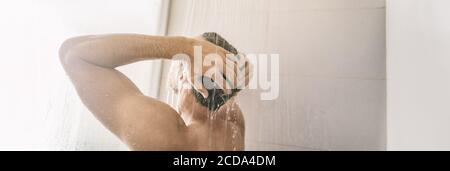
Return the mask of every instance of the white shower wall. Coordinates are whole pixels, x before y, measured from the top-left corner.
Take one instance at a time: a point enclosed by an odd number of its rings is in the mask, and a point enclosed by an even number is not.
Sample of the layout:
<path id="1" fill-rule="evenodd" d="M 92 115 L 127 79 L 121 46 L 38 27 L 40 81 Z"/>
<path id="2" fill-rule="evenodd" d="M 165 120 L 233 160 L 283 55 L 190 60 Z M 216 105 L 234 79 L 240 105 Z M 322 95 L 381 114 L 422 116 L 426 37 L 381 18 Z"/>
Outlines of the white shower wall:
<path id="1" fill-rule="evenodd" d="M 168 31 L 169 35 L 195 35 L 210 31 L 215 31 L 223 35 L 242 52 L 253 53 L 280 53 L 280 97 L 272 101 L 259 101 L 260 90 L 247 90 L 240 95 L 238 100 L 245 114 L 246 124 L 246 150 L 384 150 L 386 146 L 386 126 L 385 31 L 385 0 L 172 0 Z"/>
<path id="2" fill-rule="evenodd" d="M 442 0 L 396 0 L 387 2 L 387 18 L 388 44 L 387 49 L 388 71 L 387 75 L 388 80 L 387 89 L 389 94 L 387 115 L 388 119 L 388 150 L 450 150 L 450 110 L 449 106 L 450 92 L 450 13 L 450 1 Z"/>

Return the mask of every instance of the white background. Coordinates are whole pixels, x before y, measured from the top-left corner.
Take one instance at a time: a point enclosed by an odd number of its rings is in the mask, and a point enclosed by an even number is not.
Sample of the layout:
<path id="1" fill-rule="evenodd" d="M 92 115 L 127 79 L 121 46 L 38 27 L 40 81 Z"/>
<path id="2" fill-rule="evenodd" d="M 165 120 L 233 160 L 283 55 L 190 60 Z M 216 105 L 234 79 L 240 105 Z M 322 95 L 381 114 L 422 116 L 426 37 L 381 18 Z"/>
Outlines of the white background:
<path id="1" fill-rule="evenodd" d="M 387 16 L 388 44 L 387 48 L 388 76 L 388 82 L 387 86 L 388 94 L 388 150 L 450 150 L 450 27 L 450 1 L 444 0 L 389 0 L 387 4 Z"/>
<path id="2" fill-rule="evenodd" d="M 0 96 L 0 150 L 125 150 L 124 146 L 93 117 L 80 102 L 72 86 L 59 63 L 58 52 L 59 45 L 69 37 L 83 34 L 124 33 L 156 34 L 158 28 L 160 0 L 135 0 L 131 1 L 111 0 L 17 0 L 14 1 L 0 1 L 0 56 L 1 62 L 0 75 L 1 81 Z M 146 62 L 121 68 L 138 86 L 145 94 L 156 95 L 150 91 L 152 81 L 150 76 L 152 71 L 152 63 Z"/>

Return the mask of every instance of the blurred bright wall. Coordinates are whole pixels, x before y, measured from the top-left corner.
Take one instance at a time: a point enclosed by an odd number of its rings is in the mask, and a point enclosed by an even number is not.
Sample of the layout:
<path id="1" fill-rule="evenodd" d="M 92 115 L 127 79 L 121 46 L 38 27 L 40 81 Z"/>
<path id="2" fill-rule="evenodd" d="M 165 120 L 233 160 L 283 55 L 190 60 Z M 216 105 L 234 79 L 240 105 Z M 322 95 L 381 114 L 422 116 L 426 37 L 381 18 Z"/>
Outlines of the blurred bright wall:
<path id="1" fill-rule="evenodd" d="M 96 34 L 125 32 L 130 33 L 157 34 L 158 28 L 161 0 L 135 0 L 131 1 L 111 0 L 16 0 L 14 1 L 0 1 L 0 58 L 2 64 L 0 70 L 1 85 L 0 94 L 0 150 L 119 150 L 126 149 L 112 134 L 100 125 L 81 103 L 59 62 L 58 53 L 59 45 L 67 38 L 82 34 Z M 144 62 L 121 68 L 119 69 L 130 77 L 145 94 L 152 95 L 157 94 L 150 89 L 155 81 L 150 79 L 155 67 L 153 62 Z"/>
<path id="2" fill-rule="evenodd" d="M 388 150 L 450 150 L 450 51 L 450 1 L 446 0 L 388 0 L 387 5 L 387 85 L 388 96 L 387 100 L 388 136 Z"/>

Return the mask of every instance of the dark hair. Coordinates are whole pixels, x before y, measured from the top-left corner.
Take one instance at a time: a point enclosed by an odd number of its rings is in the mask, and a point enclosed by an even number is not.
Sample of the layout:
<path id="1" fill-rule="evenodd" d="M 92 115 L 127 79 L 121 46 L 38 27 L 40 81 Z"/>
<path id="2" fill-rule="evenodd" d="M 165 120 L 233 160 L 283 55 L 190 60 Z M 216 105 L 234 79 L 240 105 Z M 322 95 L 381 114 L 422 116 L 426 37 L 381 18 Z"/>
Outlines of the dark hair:
<path id="1" fill-rule="evenodd" d="M 208 32 L 203 34 L 202 33 L 202 37 L 206 39 L 208 41 L 215 44 L 216 45 L 221 47 L 233 54 L 237 55 L 238 54 L 238 50 L 234 47 L 227 41 L 221 36 L 218 34 L 214 32 Z"/>
<path id="2" fill-rule="evenodd" d="M 204 98 L 198 91 L 193 88 L 192 89 L 197 102 L 201 104 L 203 106 L 209 108 L 207 109 L 211 111 L 215 111 L 217 110 L 222 106 L 230 99 L 237 94 L 240 90 L 241 89 L 233 89 L 231 94 L 227 94 L 221 89 L 217 88 L 216 84 L 212 79 L 207 77 L 203 77 L 202 80 L 203 85 L 209 85 L 205 87 L 208 87 L 212 89 L 207 89 L 208 93 L 208 97 Z M 238 53 L 237 49 L 234 47 L 220 35 L 214 32 L 208 32 L 203 34 L 202 33 L 202 37 L 206 39 L 208 41 L 215 44 L 216 45 L 221 47 L 233 54 L 237 55 Z M 223 79 L 226 79 L 225 75 Z"/>

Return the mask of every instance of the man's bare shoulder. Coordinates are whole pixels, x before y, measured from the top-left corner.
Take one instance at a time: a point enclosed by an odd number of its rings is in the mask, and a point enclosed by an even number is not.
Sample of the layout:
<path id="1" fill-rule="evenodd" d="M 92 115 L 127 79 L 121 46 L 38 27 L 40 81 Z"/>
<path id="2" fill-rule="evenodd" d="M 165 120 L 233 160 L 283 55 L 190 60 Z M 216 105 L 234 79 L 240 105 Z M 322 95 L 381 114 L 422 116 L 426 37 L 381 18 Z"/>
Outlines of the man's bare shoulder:
<path id="1" fill-rule="evenodd" d="M 167 104 L 155 99 L 142 95 L 138 95 L 134 96 L 129 96 L 122 99 L 119 106 L 117 104 L 120 122 L 117 126 L 119 127 L 118 136 L 123 141 L 132 149 L 140 150 L 165 149 L 175 149 L 183 145 L 179 144 L 186 140 L 185 133 L 187 128 L 184 122 L 177 112 Z"/>

